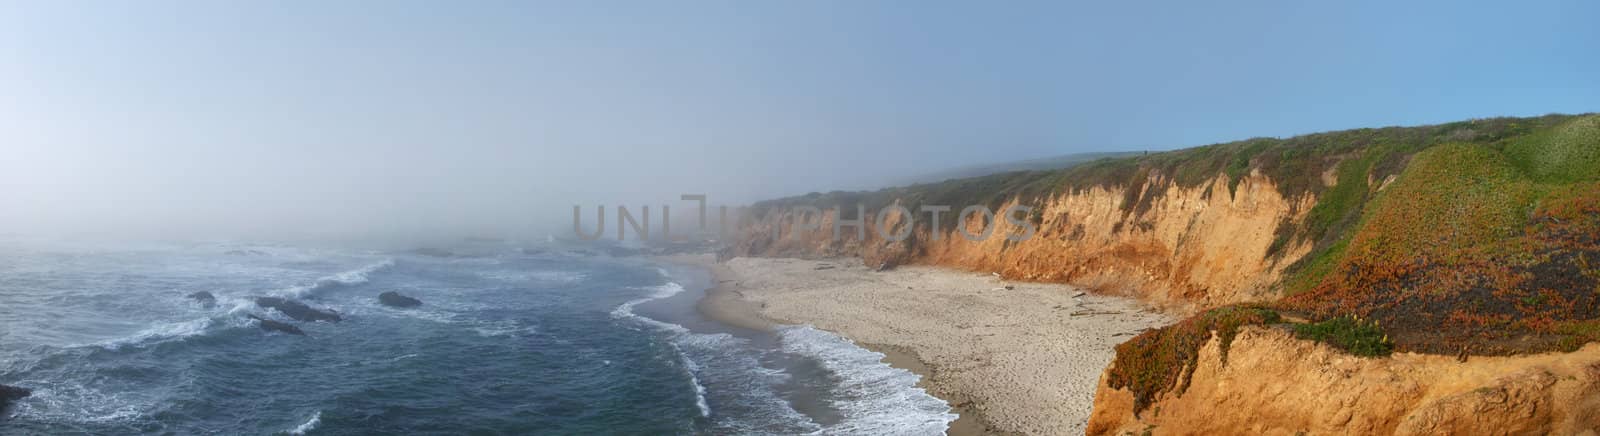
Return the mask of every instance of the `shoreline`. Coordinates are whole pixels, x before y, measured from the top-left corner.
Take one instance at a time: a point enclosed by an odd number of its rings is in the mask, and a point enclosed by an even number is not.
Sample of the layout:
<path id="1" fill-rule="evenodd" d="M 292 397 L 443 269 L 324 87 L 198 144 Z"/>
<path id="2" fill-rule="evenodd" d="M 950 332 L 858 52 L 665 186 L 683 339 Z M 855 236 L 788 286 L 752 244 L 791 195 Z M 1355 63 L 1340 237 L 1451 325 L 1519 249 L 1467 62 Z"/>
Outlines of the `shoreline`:
<path id="1" fill-rule="evenodd" d="M 901 272 L 877 273 L 861 265 L 859 259 L 737 259 L 721 263 L 708 255 L 676 255 L 661 260 L 705 268 L 714 281 L 696 307 L 703 316 L 726 324 L 770 332 L 778 324 L 809 324 L 849 339 L 862 347 L 884 355 L 883 362 L 921 376 L 917 385 L 949 405 L 958 418 L 951 422 L 946 434 L 960 436 L 1006 434 L 1083 432 L 1099 376 L 1110 359 L 1111 347 L 1142 329 L 1163 325 L 1171 320 L 1126 298 L 1089 295 L 1067 285 L 1002 282 L 982 274 L 931 267 L 906 267 Z M 925 328 L 909 328 L 900 322 L 919 323 Z M 901 289 L 931 288 L 909 293 Z M 978 326 L 978 319 L 993 322 Z"/>
<path id="2" fill-rule="evenodd" d="M 697 304 L 697 309 L 707 318 L 733 326 L 771 332 L 779 324 L 801 324 L 793 322 L 768 318 L 761 313 L 762 304 L 745 299 L 736 274 L 727 265 L 715 261 L 715 257 L 700 255 L 680 255 L 661 258 L 665 261 L 706 269 L 711 275 L 712 285 Z M 857 345 L 874 352 L 885 355 L 882 361 L 892 367 L 907 370 L 919 376 L 918 386 L 947 403 L 958 418 L 950 424 L 946 434 L 952 436 L 970 436 L 1004 434 L 994 429 L 981 412 L 971 407 L 969 401 L 956 401 L 952 394 L 938 392 L 930 386 L 935 370 L 911 349 L 900 345 L 867 343 L 856 341 Z"/>
<path id="3" fill-rule="evenodd" d="M 696 309 L 708 319 L 744 329 L 773 332 L 779 324 L 798 324 L 777 319 L 770 319 L 762 314 L 762 305 L 746 299 L 739 285 L 738 274 L 710 255 L 676 255 L 662 256 L 661 261 L 706 269 L 710 276 L 710 288 L 696 305 Z M 934 393 L 929 383 L 933 378 L 933 369 L 912 349 L 881 343 L 863 343 L 856 341 L 857 345 L 883 355 L 884 364 L 918 374 L 917 386 L 950 405 L 950 412 L 954 412 L 957 417 L 946 432 L 950 436 L 978 436 L 982 434 L 1003 434 L 991 427 L 980 411 L 972 408 L 964 401 L 959 404 L 947 394 Z"/>

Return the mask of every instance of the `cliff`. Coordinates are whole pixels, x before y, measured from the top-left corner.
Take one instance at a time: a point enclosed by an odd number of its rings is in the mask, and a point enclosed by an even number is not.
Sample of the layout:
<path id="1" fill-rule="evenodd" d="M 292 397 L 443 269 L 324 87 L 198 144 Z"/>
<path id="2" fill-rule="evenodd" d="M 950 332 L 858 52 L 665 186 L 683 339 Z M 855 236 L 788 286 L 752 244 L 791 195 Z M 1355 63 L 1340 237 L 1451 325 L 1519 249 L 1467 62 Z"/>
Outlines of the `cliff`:
<path id="1" fill-rule="evenodd" d="M 1213 339 L 1201 349 L 1193 383 L 1183 395 L 1164 398 L 1135 418 L 1135 395 L 1127 390 L 1110 388 L 1102 376 L 1088 430 L 1090 435 L 1151 434 L 1247 434 L 1270 435 L 1321 434 L 1574 434 L 1600 427 L 1600 344 L 1591 344 L 1575 352 L 1508 357 L 1479 357 L 1461 363 L 1455 357 L 1406 353 L 1383 359 L 1360 358 L 1320 343 L 1302 340 L 1281 328 L 1254 326 L 1242 329 L 1232 343 L 1224 365 L 1219 340 Z"/>
<path id="2" fill-rule="evenodd" d="M 790 210 L 767 214 L 742 227 L 746 235 L 738 239 L 733 252 L 746 256 L 861 256 L 869 265 L 896 264 L 928 264 L 999 273 L 1009 279 L 1072 283 L 1106 293 L 1134 296 L 1181 312 L 1237 302 L 1255 301 L 1270 297 L 1284 269 L 1311 249 L 1304 241 L 1284 250 L 1283 256 L 1269 256 L 1280 223 L 1302 221 L 1315 197 L 1286 198 L 1268 177 L 1257 174 L 1243 177 L 1233 195 L 1226 195 L 1231 180 L 1221 175 L 1196 186 L 1185 187 L 1159 174 L 1148 174 L 1143 182 L 1151 192 L 1146 211 L 1131 219 L 1121 205 L 1124 199 L 1141 194 L 1126 186 L 1093 186 L 1034 201 L 1036 233 L 1024 241 L 1011 241 L 1005 237 L 1024 230 L 997 216 L 992 236 L 980 241 L 969 240 L 950 227 L 935 239 L 931 225 L 916 225 L 911 238 L 896 242 L 887 240 L 881 232 L 893 236 L 907 221 L 898 210 L 883 219 L 886 232 L 868 229 L 865 240 L 857 240 L 854 227 L 844 227 L 843 237 L 835 240 L 832 229 L 839 218 L 837 207 L 819 208 L 824 213 Z M 986 217 L 974 213 L 963 223 L 969 234 L 981 234 Z M 863 223 L 877 228 L 878 214 L 868 210 Z M 1020 203 L 1014 199 L 996 205 L 997 213 Z M 956 211 L 969 204 L 949 204 Z M 845 219 L 854 220 L 847 205 Z"/>
<path id="3" fill-rule="evenodd" d="M 759 203 L 750 208 L 725 256 L 860 256 L 870 265 L 927 264 L 998 273 L 1012 279 L 1074 283 L 1101 293 L 1133 296 L 1191 318 L 1139 335 L 1118 347 L 1118 357 L 1104 375 L 1093 424 L 1102 431 L 1200 428 L 1399 433 L 1467 422 L 1506 422 L 1506 426 L 1477 428 L 1494 432 L 1565 431 L 1592 425 L 1593 402 L 1564 403 L 1576 408 L 1529 420 L 1495 416 L 1474 400 L 1479 388 L 1530 393 L 1565 401 L 1587 401 L 1594 387 L 1578 368 L 1600 361 L 1585 344 L 1600 340 L 1600 115 L 1554 115 L 1535 118 L 1494 118 L 1430 126 L 1348 130 L 1281 139 L 1261 138 L 1124 159 L 1103 160 L 1057 171 L 1011 173 L 868 192 L 819 193 Z M 1262 389 L 1342 398 L 1326 421 L 1366 415 L 1364 427 L 1287 419 L 1241 427 L 1207 427 L 1209 421 L 1246 425 L 1188 409 L 1229 403 L 1240 417 L 1324 413 L 1237 399 L 1253 373 Z M 1470 360 L 1529 375 L 1512 382 L 1484 371 L 1462 373 L 1458 379 L 1425 374 L 1477 368 L 1415 363 L 1456 361 L 1459 356 Z M 960 209 L 981 204 L 1000 214 L 988 222 L 979 214 L 958 221 Z M 1395 374 L 1404 374 L 1330 382 L 1318 374 Z M 1249 356 L 1224 365 L 1236 334 Z M 859 219 L 864 230 L 844 226 L 840 239 L 832 232 L 836 222 Z M 979 242 L 960 235 L 979 232 L 992 220 L 993 234 Z M 1385 380 L 1410 383 L 1410 390 L 1392 392 Z M 924 212 L 923 206 L 949 206 L 951 210 Z M 1001 213 L 1014 206 L 1026 206 L 1027 212 Z"/>

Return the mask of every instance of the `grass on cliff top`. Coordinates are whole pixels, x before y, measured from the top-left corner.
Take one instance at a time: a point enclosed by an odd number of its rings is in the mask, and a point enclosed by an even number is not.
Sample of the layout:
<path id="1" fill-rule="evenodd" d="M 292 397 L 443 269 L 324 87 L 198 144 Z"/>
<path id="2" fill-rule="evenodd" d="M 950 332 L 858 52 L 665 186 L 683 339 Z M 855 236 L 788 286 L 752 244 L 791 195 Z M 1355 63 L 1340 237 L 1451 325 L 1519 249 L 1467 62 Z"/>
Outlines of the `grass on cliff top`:
<path id="1" fill-rule="evenodd" d="M 1215 335 L 1219 340 L 1221 363 L 1226 365 L 1230 346 L 1241 326 L 1279 323 L 1280 319 L 1276 312 L 1258 307 L 1242 306 L 1230 306 L 1207 311 L 1173 325 L 1145 332 L 1116 347 L 1116 356 L 1108 375 L 1107 384 L 1114 389 L 1129 389 L 1135 396 L 1134 412 L 1136 417 L 1164 394 L 1182 395 L 1187 389 L 1197 366 L 1201 348 Z"/>
<path id="2" fill-rule="evenodd" d="M 1504 146 L 1504 152 L 1514 164 L 1534 180 L 1543 183 L 1561 184 L 1600 180 L 1600 115 L 1579 118 L 1551 129 L 1542 130 L 1510 142 Z"/>
<path id="3" fill-rule="evenodd" d="M 1124 188 L 1126 196 L 1121 205 L 1124 225 L 1136 222 L 1170 186 L 1197 188 L 1221 175 L 1228 178 L 1227 192 L 1212 192 L 1208 195 L 1232 195 L 1241 180 L 1255 172 L 1269 177 L 1287 199 L 1307 195 L 1324 196 L 1323 172 L 1338 167 L 1340 182 L 1331 190 L 1340 200 L 1315 212 L 1317 217 L 1304 226 L 1286 221 L 1278 231 L 1281 242 L 1276 249 L 1301 238 L 1317 242 L 1319 251 L 1331 247 L 1340 231 L 1339 223 L 1351 221 L 1366 198 L 1366 176 L 1378 180 L 1399 173 L 1412 153 L 1437 144 L 1458 143 L 1491 144 L 1541 131 L 1574 117 L 1561 114 L 1532 118 L 1492 118 L 1428 126 L 1368 128 L 1310 134 L 1286 138 L 1256 138 L 1131 157 L 1101 159 L 1058 170 L 1013 172 L 871 191 L 815 193 L 760 202 L 751 206 L 757 219 L 777 210 L 806 205 L 826 209 L 842 206 L 844 218 L 855 218 L 854 204 L 863 204 L 869 214 L 897 201 L 915 212 L 920 205 L 945 205 L 955 209 L 940 217 L 941 231 L 952 231 L 961 207 L 984 204 L 997 212 L 1000 205 L 1013 200 L 1034 207 L 1053 197 L 1094 188 Z M 1536 153 L 1526 153 L 1530 160 L 1558 158 Z M 1365 161 L 1346 170 L 1344 161 L 1353 158 Z M 1560 174 L 1582 172 L 1575 168 Z M 1354 183 L 1344 183 L 1348 175 Z"/>
<path id="4" fill-rule="evenodd" d="M 1370 191 L 1354 227 L 1327 238 L 1326 249 L 1313 251 L 1283 284 L 1291 296 L 1278 306 L 1320 318 L 1357 316 L 1389 325 L 1399 350 L 1443 353 L 1508 354 L 1568 348 L 1584 337 L 1567 326 L 1600 318 L 1600 291 L 1590 259 L 1600 258 L 1600 182 L 1600 116 L 1589 115 L 1488 144 L 1458 143 L 1435 146 L 1414 155 L 1394 183 L 1383 191 Z"/>

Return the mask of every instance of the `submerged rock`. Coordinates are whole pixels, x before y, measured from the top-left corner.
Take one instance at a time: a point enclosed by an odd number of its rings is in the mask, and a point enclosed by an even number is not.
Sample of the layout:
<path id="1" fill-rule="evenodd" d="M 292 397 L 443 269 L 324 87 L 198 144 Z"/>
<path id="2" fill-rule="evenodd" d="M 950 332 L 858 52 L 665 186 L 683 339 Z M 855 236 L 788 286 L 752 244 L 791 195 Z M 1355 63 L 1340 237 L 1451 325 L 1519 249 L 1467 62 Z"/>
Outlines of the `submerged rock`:
<path id="1" fill-rule="evenodd" d="M 305 336 L 305 333 L 296 326 L 286 323 L 263 318 L 252 314 L 246 315 L 251 319 L 258 321 L 260 328 L 267 331 L 274 331 L 294 335 Z"/>
<path id="2" fill-rule="evenodd" d="M 325 321 L 338 322 L 343 319 L 335 312 L 318 310 L 294 300 L 275 297 L 256 297 L 255 301 L 256 305 L 265 308 L 278 310 L 293 319 L 300 321 Z"/>
<path id="3" fill-rule="evenodd" d="M 420 300 L 399 294 L 393 291 L 389 291 L 379 295 L 379 302 L 387 306 L 406 308 L 418 307 L 423 304 Z"/>
<path id="4" fill-rule="evenodd" d="M 14 401 L 30 396 L 32 392 L 30 389 L 4 385 L 0 385 L 0 411 L 4 410 Z"/>
<path id="5" fill-rule="evenodd" d="M 193 300 L 206 306 L 210 306 L 214 304 L 216 300 L 215 296 L 209 292 L 205 291 L 200 291 L 188 295 L 187 298 L 193 299 Z"/>

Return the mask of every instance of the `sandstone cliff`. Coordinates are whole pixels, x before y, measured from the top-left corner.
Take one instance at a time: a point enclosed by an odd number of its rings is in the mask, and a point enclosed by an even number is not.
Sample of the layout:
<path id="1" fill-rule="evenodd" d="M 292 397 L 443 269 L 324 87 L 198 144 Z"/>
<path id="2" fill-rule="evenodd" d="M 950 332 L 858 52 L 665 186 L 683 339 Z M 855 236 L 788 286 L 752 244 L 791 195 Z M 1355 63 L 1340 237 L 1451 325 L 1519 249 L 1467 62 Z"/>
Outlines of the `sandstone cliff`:
<path id="1" fill-rule="evenodd" d="M 1151 434 L 1253 434 L 1269 435 L 1326 434 L 1579 434 L 1600 427 L 1600 344 L 1591 344 L 1575 352 L 1506 357 L 1474 357 L 1462 363 L 1456 357 L 1405 353 L 1381 359 L 1357 357 L 1319 343 L 1298 339 L 1280 327 L 1250 326 L 1241 330 L 1230 346 L 1226 365 L 1222 364 L 1218 338 L 1203 346 L 1193 376 L 1195 382 L 1181 395 L 1167 394 L 1135 418 L 1133 393 L 1109 387 L 1102 376 L 1088 430 L 1090 435 Z"/>
<path id="2" fill-rule="evenodd" d="M 1131 296 L 1178 311 L 1266 299 L 1285 268 L 1310 250 L 1310 243 L 1301 242 L 1276 255 L 1268 255 L 1281 222 L 1300 222 L 1316 201 L 1314 194 L 1286 199 L 1268 177 L 1257 174 L 1244 177 L 1231 194 L 1229 177 L 1220 175 L 1199 186 L 1185 187 L 1163 176 L 1151 174 L 1143 186 L 1097 186 L 1047 197 L 1031 203 L 1037 232 L 1025 241 L 1009 241 L 1006 236 L 1024 231 L 1000 216 L 991 236 L 981 241 L 970 241 L 954 228 L 935 228 L 928 224 L 931 215 L 913 212 L 914 235 L 904 241 L 890 242 L 881 233 L 893 235 L 907 222 L 898 210 L 891 210 L 879 232 L 877 210 L 866 210 L 866 240 L 858 240 L 855 227 L 842 227 L 841 237 L 835 240 L 833 231 L 841 206 L 850 220 L 852 204 L 817 208 L 823 213 L 789 208 L 759 216 L 743 225 L 732 254 L 748 256 L 861 256 L 868 265 L 895 264 L 927 264 L 998 273 L 1009 279 L 1071 283 L 1106 293 Z M 1146 194 L 1128 190 L 1149 189 L 1147 209 L 1132 217 L 1124 201 Z M 980 234 L 986 218 L 973 213 L 964 224 L 968 234 Z M 1014 199 L 994 207 L 996 214 L 1019 203 Z M 949 204 L 956 211 L 968 204 Z"/>

